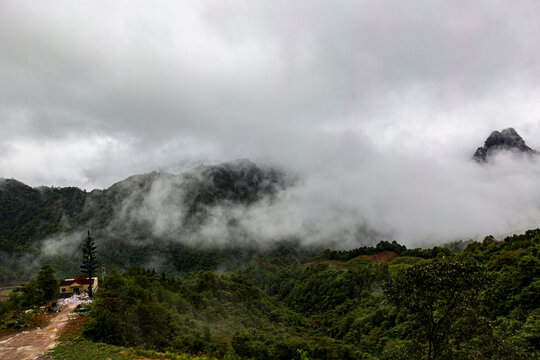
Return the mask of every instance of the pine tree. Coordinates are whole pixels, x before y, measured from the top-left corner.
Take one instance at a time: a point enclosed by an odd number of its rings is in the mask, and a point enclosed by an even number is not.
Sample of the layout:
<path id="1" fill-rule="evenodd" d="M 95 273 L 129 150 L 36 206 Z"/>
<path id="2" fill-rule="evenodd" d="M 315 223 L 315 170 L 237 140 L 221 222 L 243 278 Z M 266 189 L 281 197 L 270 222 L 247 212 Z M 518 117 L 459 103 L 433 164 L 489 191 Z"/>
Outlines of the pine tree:
<path id="1" fill-rule="evenodd" d="M 83 260 L 82 264 L 81 269 L 88 277 L 89 281 L 89 296 L 91 299 L 93 295 L 92 282 L 92 277 L 93 273 L 97 270 L 98 266 L 96 259 L 96 247 L 94 244 L 94 239 L 90 236 L 90 232 L 88 230 L 88 235 L 83 245 L 82 251 L 83 253 Z"/>

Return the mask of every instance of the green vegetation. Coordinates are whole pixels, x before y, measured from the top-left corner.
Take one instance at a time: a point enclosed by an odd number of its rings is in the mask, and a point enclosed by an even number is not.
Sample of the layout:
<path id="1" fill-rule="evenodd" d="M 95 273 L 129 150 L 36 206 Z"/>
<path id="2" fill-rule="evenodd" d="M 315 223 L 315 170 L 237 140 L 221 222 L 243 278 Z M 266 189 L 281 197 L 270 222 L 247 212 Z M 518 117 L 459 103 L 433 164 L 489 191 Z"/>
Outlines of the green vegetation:
<path id="1" fill-rule="evenodd" d="M 39 264 L 49 263 L 61 272 L 63 277 L 67 275 L 62 268 L 65 264 L 65 258 L 56 256 L 46 257 L 40 255 L 40 241 L 63 230 L 72 228 L 80 223 L 79 215 L 82 211 L 87 195 L 85 191 L 73 187 L 59 188 L 50 188 L 46 187 L 34 188 L 12 179 L 0 179 L 0 284 L 6 284 L 15 281 L 25 281 L 35 277 L 39 269 Z"/>
<path id="2" fill-rule="evenodd" d="M 213 206 L 248 206 L 263 199 L 271 199 L 278 190 L 285 187 L 284 174 L 271 168 L 262 168 L 246 160 L 213 166 L 202 166 L 180 175 L 152 173 L 133 176 L 113 185 L 107 189 L 88 192 L 74 187 L 60 188 L 39 187 L 34 188 L 12 179 L 0 179 L 0 285 L 8 285 L 14 281 L 26 281 L 35 277 L 41 264 L 50 263 L 57 271 L 59 277 L 73 277 L 80 269 L 80 255 L 87 229 L 92 229 L 92 235 L 100 239 L 97 254 L 101 265 L 109 269 L 127 270 L 130 266 L 150 267 L 154 264 L 164 264 L 157 270 L 164 271 L 171 276 L 190 271 L 225 269 L 232 272 L 255 256 L 270 256 L 274 249 L 260 249 L 257 243 L 250 244 L 244 237 L 237 237 L 238 243 L 228 242 L 228 246 L 199 247 L 193 237 L 208 220 Z M 137 215 L 141 210 L 145 210 L 153 200 L 152 192 L 155 186 L 167 187 L 167 202 L 170 206 L 171 219 L 176 219 L 166 234 L 156 235 L 152 228 L 152 219 Z M 299 248 L 282 259 L 293 257 L 317 256 L 320 250 Z M 299 239 L 283 239 L 291 245 L 287 247 L 292 249 Z M 276 244 L 275 251 L 282 245 Z"/>
<path id="3" fill-rule="evenodd" d="M 420 251 L 427 256 L 412 256 L 409 250 L 394 243 L 383 243 L 373 248 L 362 248 L 363 255 L 375 255 L 367 258 L 358 258 L 358 250 L 340 253 L 340 259 L 355 259 L 347 262 L 326 259 L 330 251 L 325 251 L 319 260 L 307 263 L 293 260 L 281 261 L 288 249 L 286 243 L 266 256 L 256 257 L 237 271 L 221 274 L 210 271 L 185 272 L 177 277 L 133 266 L 123 273 L 113 271 L 100 286 L 87 321 L 77 335 L 64 338 L 51 354 L 53 358 L 68 359 L 77 354 L 78 359 L 93 358 L 129 359 L 136 357 L 182 359 L 430 359 L 539 359 L 540 352 L 540 228 L 499 241 L 488 235 L 483 242 L 471 242 L 464 250 L 435 248 Z M 36 278 L 13 291 L 7 300 L 0 302 L 1 326 L 17 328 L 35 324 L 39 311 L 23 311 L 43 304 L 56 296 L 57 287 L 53 267 L 44 264 Z M 190 258 L 197 262 L 196 252 Z"/>
<path id="4" fill-rule="evenodd" d="M 98 267 L 96 257 L 96 247 L 94 244 L 94 239 L 90 235 L 90 231 L 89 231 L 86 239 L 84 242 L 82 250 L 83 258 L 81 269 L 85 275 L 89 278 L 90 282 L 88 289 L 89 298 L 93 298 L 93 286 L 92 282 L 93 280 L 93 276 Z"/>
<path id="5" fill-rule="evenodd" d="M 42 266 L 37 278 L 26 283 L 10 292 L 9 297 L 5 300 L 0 302 L 0 330 L 7 329 L 19 329 L 33 326 L 37 324 L 37 317 L 41 316 L 41 311 L 39 311 L 38 306 L 46 304 L 50 302 L 58 297 L 58 282 L 55 277 L 55 270 L 51 265 L 47 264 Z"/>
<path id="6" fill-rule="evenodd" d="M 335 260 L 346 261 L 362 255 L 374 255 L 383 251 L 391 251 L 396 253 L 401 256 L 420 257 L 420 258 L 431 259 L 436 257 L 440 254 L 446 256 L 450 255 L 452 251 L 447 247 L 441 247 L 437 246 L 430 249 L 420 249 L 422 248 L 409 249 L 405 246 L 399 244 L 395 241 L 390 242 L 386 241 L 381 241 L 374 247 L 362 247 L 349 250 L 343 250 L 335 251 L 328 249 L 323 252 L 322 258 L 330 260 Z"/>
<path id="7" fill-rule="evenodd" d="M 138 346 L 150 351 L 194 354 L 203 353 L 216 358 L 273 359 L 468 359 L 538 359 L 540 354 L 539 286 L 540 278 L 540 230 L 536 229 L 498 242 L 489 236 L 482 243 L 471 243 L 463 250 L 427 249 L 424 254 L 438 254 L 422 257 L 405 256 L 379 263 L 366 259 L 343 263 L 321 260 L 310 263 L 285 263 L 276 258 L 256 258 L 237 272 L 220 275 L 210 271 L 190 272 L 178 277 L 169 277 L 151 270 L 132 268 L 123 274 L 113 273 L 106 278 L 83 331 L 86 339 L 121 346 Z M 381 251 L 394 251 L 385 244 L 368 250 L 374 255 Z M 401 253 L 411 254 L 402 248 Z"/>
<path id="8" fill-rule="evenodd" d="M 108 276 L 102 285 L 91 312 L 91 319 L 84 325 L 83 334 L 89 339 L 125 346 L 145 344 L 149 349 L 197 353 L 202 352 L 221 357 L 232 351 L 247 357 L 284 358 L 296 357 L 297 348 L 306 346 L 301 334 L 310 330 L 310 323 L 261 291 L 239 274 L 220 275 L 210 272 L 189 273 L 179 278 L 168 278 L 149 271 L 133 268 L 122 275 L 114 273 Z"/>
<path id="9" fill-rule="evenodd" d="M 400 272 L 385 284 L 385 294 L 391 304 L 410 315 L 409 319 L 410 339 L 404 352 L 419 358 L 426 356 L 429 360 L 451 357 L 451 344 L 464 342 L 474 332 L 468 326 L 472 323 L 476 326 L 481 323 L 479 306 L 481 294 L 485 291 L 488 280 L 483 267 L 478 262 L 454 260 L 450 261 L 427 262 L 407 268 Z"/>
<path id="10" fill-rule="evenodd" d="M 58 294 L 59 290 L 58 286 L 58 282 L 55 276 L 55 269 L 49 264 L 47 264 L 42 266 L 40 271 L 37 276 L 36 281 L 36 286 L 41 298 L 35 304 L 50 302 L 58 298 Z"/>
<path id="11" fill-rule="evenodd" d="M 5 252 L 12 253 L 31 251 L 36 251 L 36 241 L 41 239 L 62 229 L 62 220 L 64 216 L 73 217 L 82 210 L 85 199 L 85 192 L 77 188 L 72 187 L 60 188 L 32 188 L 15 180 L 3 180 L 0 190 L 0 236 L 0 249 Z"/>
<path id="12" fill-rule="evenodd" d="M 58 283 L 55 277 L 55 271 L 51 265 L 47 264 L 42 266 L 36 280 L 32 280 L 13 290 L 10 294 L 9 298 L 1 303 L 0 311 L 10 309 L 26 309 L 47 303 L 57 298 L 58 294 Z"/>
<path id="13" fill-rule="evenodd" d="M 62 338 L 60 342 L 49 354 L 53 359 L 70 360 L 86 360 L 107 359 L 114 360 L 149 359 L 189 360 L 214 360 L 214 357 L 202 355 L 201 356 L 184 353 L 185 354 L 179 354 L 168 352 L 162 353 L 151 350 L 138 349 L 121 347 L 104 343 L 99 343 L 86 340 L 80 337 L 71 337 Z"/>

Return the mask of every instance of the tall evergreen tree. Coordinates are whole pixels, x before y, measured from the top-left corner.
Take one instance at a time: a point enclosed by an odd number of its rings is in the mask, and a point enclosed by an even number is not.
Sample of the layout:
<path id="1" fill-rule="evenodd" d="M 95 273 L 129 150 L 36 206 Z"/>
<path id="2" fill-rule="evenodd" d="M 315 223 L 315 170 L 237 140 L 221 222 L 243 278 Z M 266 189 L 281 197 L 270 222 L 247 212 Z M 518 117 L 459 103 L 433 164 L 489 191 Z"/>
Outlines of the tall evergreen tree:
<path id="1" fill-rule="evenodd" d="M 95 272 L 97 270 L 98 266 L 96 258 L 96 247 L 94 244 L 94 238 L 90 236 L 90 232 L 88 230 L 88 235 L 85 241 L 82 249 L 83 255 L 83 261 L 81 266 L 81 270 L 88 276 L 89 282 L 89 296 L 91 299 L 93 295 L 92 282 L 92 276 Z"/>

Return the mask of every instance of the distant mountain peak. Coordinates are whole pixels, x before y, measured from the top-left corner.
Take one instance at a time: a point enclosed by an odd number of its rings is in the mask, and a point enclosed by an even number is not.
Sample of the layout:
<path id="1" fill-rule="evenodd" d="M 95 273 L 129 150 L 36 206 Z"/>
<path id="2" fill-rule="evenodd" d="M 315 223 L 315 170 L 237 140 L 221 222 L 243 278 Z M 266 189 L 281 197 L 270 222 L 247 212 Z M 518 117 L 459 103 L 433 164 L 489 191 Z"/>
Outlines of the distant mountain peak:
<path id="1" fill-rule="evenodd" d="M 501 131 L 493 131 L 485 141 L 483 147 L 479 147 L 475 152 L 472 158 L 478 162 L 486 162 L 496 153 L 500 151 L 512 151 L 517 153 L 532 154 L 538 153 L 536 151 L 527 146 L 523 139 L 514 128 L 508 128 Z"/>

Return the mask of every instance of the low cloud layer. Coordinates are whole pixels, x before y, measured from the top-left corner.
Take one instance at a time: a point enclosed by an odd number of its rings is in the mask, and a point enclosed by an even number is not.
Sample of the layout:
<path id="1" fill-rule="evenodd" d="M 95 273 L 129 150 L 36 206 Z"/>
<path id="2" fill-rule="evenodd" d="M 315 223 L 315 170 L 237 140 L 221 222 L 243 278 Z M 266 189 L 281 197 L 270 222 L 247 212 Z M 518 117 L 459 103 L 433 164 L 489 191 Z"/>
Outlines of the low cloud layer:
<path id="1" fill-rule="evenodd" d="M 143 198 L 143 206 L 134 207 L 128 202 L 124 202 L 123 225 L 128 218 L 147 221 L 156 237 L 176 239 L 192 244 L 220 244 L 249 239 L 265 244 L 283 239 L 298 238 L 305 244 L 335 243 L 342 247 L 352 247 L 374 243 L 383 240 L 396 240 L 409 246 L 429 246 L 459 240 L 480 239 L 489 234 L 499 237 L 537 227 L 540 216 L 540 191 L 536 185 L 540 177 L 540 162 L 535 158 L 531 159 L 510 153 L 503 153 L 495 157 L 490 164 L 480 165 L 468 159 L 464 160 L 421 158 L 408 158 L 398 154 L 390 156 L 372 153 L 369 159 L 356 164 L 340 163 L 328 164 L 324 171 L 301 178 L 293 185 L 271 198 L 266 198 L 250 206 L 220 205 L 210 208 L 206 222 L 193 234 L 179 236 L 182 224 L 180 220 L 187 211 L 182 206 L 182 193 L 168 180 L 154 182 L 149 194 Z M 127 207 L 133 212 L 125 213 Z"/>
<path id="2" fill-rule="evenodd" d="M 104 188 L 133 174 L 156 170 L 177 173 L 201 163 L 215 163 L 246 157 L 258 163 L 278 165 L 301 179 L 297 185 L 280 194 L 275 203 L 262 203 L 252 208 L 215 209 L 214 220 L 204 237 L 219 236 L 229 211 L 239 212 L 240 226 L 259 236 L 273 237 L 300 234 L 311 240 L 338 237 L 349 243 L 366 228 L 384 236 L 407 242 L 440 241 L 518 231 L 538 226 L 540 197 L 536 188 L 540 175 L 538 163 L 500 157 L 493 165 L 479 166 L 469 159 L 492 130 L 514 126 L 532 148 L 540 149 L 540 37 L 540 6 L 535 0 L 515 4 L 499 1 L 436 3 L 432 1 L 415 2 L 337 1 L 327 4 L 305 0 L 297 2 L 183 1 L 149 5 L 133 1 L 91 2 L 50 1 L 38 4 L 28 1 L 4 1 L 0 5 L 0 177 L 15 178 L 34 186 L 79 186 L 87 189 Z M 156 191 L 147 211 L 159 214 L 169 214 L 166 192 Z M 154 218 L 157 231 L 174 229 L 173 218 Z"/>
<path id="3" fill-rule="evenodd" d="M 287 187 L 252 203 L 233 202 L 224 200 L 204 206 L 204 214 L 193 223 L 185 221 L 190 211 L 186 206 L 186 177 L 161 174 L 133 178 L 120 184 L 122 190 L 114 189 L 125 196 L 107 195 L 120 200 L 114 207 L 112 214 L 99 229 L 104 236 L 116 238 L 134 245 L 156 245 L 163 242 L 178 242 L 199 248 L 203 247 L 253 243 L 261 245 L 271 245 L 278 241 L 295 239 L 306 245 L 320 245 L 341 248 L 349 248 L 373 244 L 382 240 L 396 240 L 410 247 L 424 247 L 461 240 L 480 239 L 491 233 L 498 238 L 537 227 L 540 216 L 540 191 L 536 185 L 540 177 L 540 164 L 538 156 L 529 157 L 510 152 L 499 153 L 486 164 L 480 164 L 469 159 L 434 159 L 428 156 L 411 158 L 398 154 L 388 155 L 372 152 L 366 160 L 353 164 L 344 161 L 328 164 L 324 171 L 296 177 Z M 80 240 L 81 236 L 75 233 L 56 236 L 45 242 L 44 250 L 53 249 L 67 241 Z M 198 178 L 199 186 L 207 180 L 197 170 L 189 174 L 190 179 Z M 100 207 L 90 201 L 86 206 L 93 206 L 100 212 Z"/>

